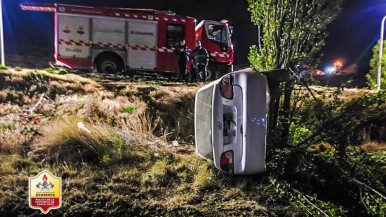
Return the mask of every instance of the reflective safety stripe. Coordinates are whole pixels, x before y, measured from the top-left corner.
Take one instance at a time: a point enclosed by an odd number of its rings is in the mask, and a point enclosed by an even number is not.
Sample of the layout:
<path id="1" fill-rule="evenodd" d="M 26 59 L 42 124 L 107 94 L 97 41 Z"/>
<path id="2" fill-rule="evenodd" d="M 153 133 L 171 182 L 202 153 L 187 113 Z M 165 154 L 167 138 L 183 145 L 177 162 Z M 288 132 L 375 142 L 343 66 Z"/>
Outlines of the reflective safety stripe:
<path id="1" fill-rule="evenodd" d="M 220 52 L 222 53 L 218 52 L 214 52 L 209 54 L 211 55 L 209 56 L 216 57 L 229 58 L 229 54 L 228 54 L 225 52 Z"/>

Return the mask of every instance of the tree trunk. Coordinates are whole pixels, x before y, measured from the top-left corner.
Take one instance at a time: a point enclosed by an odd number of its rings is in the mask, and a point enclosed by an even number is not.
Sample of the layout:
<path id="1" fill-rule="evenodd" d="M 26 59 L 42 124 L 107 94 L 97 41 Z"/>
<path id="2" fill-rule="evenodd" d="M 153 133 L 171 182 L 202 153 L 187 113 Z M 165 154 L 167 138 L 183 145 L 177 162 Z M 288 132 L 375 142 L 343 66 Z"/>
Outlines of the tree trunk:
<path id="1" fill-rule="evenodd" d="M 284 95 L 283 112 L 283 117 L 282 132 L 280 142 L 280 146 L 282 146 L 284 147 L 289 145 L 290 125 L 291 115 L 290 110 L 291 112 L 291 97 L 293 89 L 293 81 L 287 81 L 285 85 Z"/>

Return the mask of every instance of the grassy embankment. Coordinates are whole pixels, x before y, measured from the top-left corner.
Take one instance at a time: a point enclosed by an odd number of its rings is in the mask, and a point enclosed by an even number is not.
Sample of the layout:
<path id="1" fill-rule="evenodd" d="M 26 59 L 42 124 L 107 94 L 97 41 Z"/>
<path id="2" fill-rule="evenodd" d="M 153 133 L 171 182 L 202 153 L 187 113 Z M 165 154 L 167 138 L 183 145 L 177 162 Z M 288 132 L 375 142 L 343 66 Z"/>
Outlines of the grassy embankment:
<path id="1" fill-rule="evenodd" d="M 198 87 L 158 82 L 126 82 L 119 84 L 100 83 L 72 74 L 60 75 L 39 71 L 6 69 L 0 71 L 0 216 L 39 215 L 39 211 L 32 210 L 28 206 L 27 197 L 28 177 L 35 175 L 43 169 L 47 169 L 63 179 L 63 207 L 58 210 L 50 211 L 53 216 L 134 216 L 138 215 L 155 216 L 224 216 L 298 216 L 316 214 L 340 215 L 346 213 L 344 204 L 337 204 L 326 199 L 322 200 L 313 194 L 296 187 L 296 182 L 287 181 L 277 174 L 276 160 L 271 161 L 266 174 L 256 176 L 234 177 L 225 175 L 217 171 L 210 162 L 201 159 L 195 155 L 193 143 L 193 113 L 194 95 Z M 20 121 L 17 115 L 33 107 L 43 93 L 47 96 L 33 113 L 41 116 L 41 121 L 37 123 Z M 81 121 L 92 133 L 80 130 L 76 125 Z M 175 147 L 171 145 L 171 140 L 179 140 L 179 146 Z M 374 147 L 378 152 L 380 145 L 367 145 Z"/>
<path id="2" fill-rule="evenodd" d="M 10 70 L 0 71 L 0 113 L 1 117 L 0 130 L 0 212 L 2 216 L 10 216 L 20 214 L 35 215 L 39 212 L 28 208 L 27 197 L 28 177 L 36 174 L 44 168 L 63 178 L 63 207 L 59 210 L 51 211 L 53 215 L 83 216 L 90 215 L 108 216 L 137 215 L 210 215 L 225 212 L 236 215 L 241 213 L 250 214 L 274 213 L 265 206 L 259 205 L 260 196 L 246 189 L 246 181 L 254 178 L 233 180 L 217 172 L 210 163 L 196 156 L 192 145 L 193 125 L 193 109 L 194 95 L 197 87 L 182 86 L 178 84 L 163 86 L 161 82 L 126 83 L 113 92 L 107 83 L 102 85 L 76 75 L 58 75 L 45 72 Z M 18 121 L 18 115 L 35 104 L 44 92 L 47 96 L 34 112 L 42 117 L 40 123 Z M 90 130 L 91 134 L 78 129 L 77 124 L 80 120 Z M 169 141 L 177 139 L 181 146 L 173 147 Z M 257 184 L 253 188 L 260 191 L 261 185 Z"/>

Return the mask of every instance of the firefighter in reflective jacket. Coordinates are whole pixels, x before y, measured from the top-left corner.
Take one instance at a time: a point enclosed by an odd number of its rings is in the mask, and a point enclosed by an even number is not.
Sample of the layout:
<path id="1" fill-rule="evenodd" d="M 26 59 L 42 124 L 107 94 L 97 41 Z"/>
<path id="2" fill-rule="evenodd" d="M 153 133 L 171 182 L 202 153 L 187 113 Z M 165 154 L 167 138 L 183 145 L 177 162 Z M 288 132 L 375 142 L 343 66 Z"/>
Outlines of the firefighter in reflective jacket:
<path id="1" fill-rule="evenodd" d="M 193 50 L 192 55 L 193 59 L 193 63 L 196 73 L 197 80 L 200 81 L 205 82 L 207 79 L 208 74 L 207 69 L 208 64 L 209 60 L 209 55 L 207 51 L 204 47 L 201 46 L 201 42 L 199 41 L 197 41 L 196 48 Z"/>

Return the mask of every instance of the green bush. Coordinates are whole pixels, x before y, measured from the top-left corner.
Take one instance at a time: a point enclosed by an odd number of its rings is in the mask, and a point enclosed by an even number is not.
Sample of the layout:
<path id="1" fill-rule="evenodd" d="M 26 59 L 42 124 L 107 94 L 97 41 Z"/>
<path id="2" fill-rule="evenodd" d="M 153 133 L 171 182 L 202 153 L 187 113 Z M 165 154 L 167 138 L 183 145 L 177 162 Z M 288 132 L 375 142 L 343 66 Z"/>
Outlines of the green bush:
<path id="1" fill-rule="evenodd" d="M 282 198 L 283 199 L 288 200 L 298 209 L 304 212 L 309 214 L 311 216 L 344 216 L 348 212 L 341 205 L 323 201 L 318 199 L 316 195 L 311 196 L 304 193 L 298 190 L 289 184 L 285 182 L 283 182 L 271 177 L 268 178 L 269 184 L 268 188 L 271 188 L 278 198 Z"/>
<path id="2" fill-rule="evenodd" d="M 68 74 L 68 70 L 63 68 L 60 68 L 57 72 L 57 74 Z"/>
<path id="3" fill-rule="evenodd" d="M 0 70 L 4 70 L 8 69 L 8 67 L 0 64 Z"/>
<path id="4" fill-rule="evenodd" d="M 371 194 L 367 192 L 365 192 L 362 197 L 361 200 L 361 201 L 366 208 L 368 213 L 373 216 L 380 216 L 378 217 L 385 216 L 386 214 L 386 200 L 383 196 L 375 194 Z"/>
<path id="5" fill-rule="evenodd" d="M 368 83 L 369 86 L 373 88 L 375 88 L 377 85 L 377 80 L 378 70 L 379 60 L 380 40 L 379 40 L 377 44 L 374 46 L 373 51 L 373 56 L 371 60 L 370 61 L 370 71 L 366 76 Z M 381 85 L 382 89 L 386 89 L 386 54 L 385 56 L 386 49 L 386 45 L 383 49 L 383 55 L 381 65 L 382 63 L 381 78 Z"/>
<path id="6" fill-rule="evenodd" d="M 296 125 L 296 124 L 292 122 L 290 126 L 290 140 L 291 144 L 298 144 L 303 141 L 307 138 L 312 135 L 312 132 L 308 129 L 299 125 Z"/>
<path id="7" fill-rule="evenodd" d="M 50 73 L 57 74 L 55 70 L 52 68 L 47 68 L 43 70 L 47 72 Z"/>
<path id="8" fill-rule="evenodd" d="M 40 71 L 29 71 L 28 73 L 27 71 L 27 76 L 30 77 L 40 78 L 44 78 L 50 76 L 46 73 L 48 72 Z"/>
<path id="9" fill-rule="evenodd" d="M 135 105 L 125 105 L 123 108 L 123 112 L 126 113 L 131 113 L 135 110 L 137 109 Z"/>
<path id="10" fill-rule="evenodd" d="M 43 70 L 45 71 L 52 74 L 67 74 L 68 72 L 68 70 L 63 68 L 58 69 L 56 70 L 52 68 L 47 68 Z"/>

